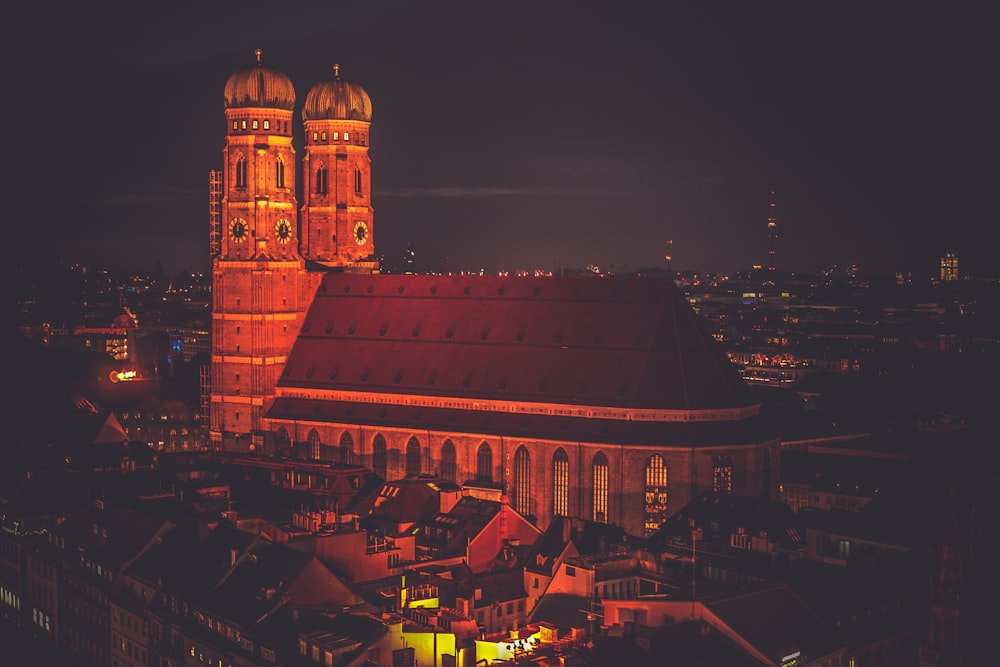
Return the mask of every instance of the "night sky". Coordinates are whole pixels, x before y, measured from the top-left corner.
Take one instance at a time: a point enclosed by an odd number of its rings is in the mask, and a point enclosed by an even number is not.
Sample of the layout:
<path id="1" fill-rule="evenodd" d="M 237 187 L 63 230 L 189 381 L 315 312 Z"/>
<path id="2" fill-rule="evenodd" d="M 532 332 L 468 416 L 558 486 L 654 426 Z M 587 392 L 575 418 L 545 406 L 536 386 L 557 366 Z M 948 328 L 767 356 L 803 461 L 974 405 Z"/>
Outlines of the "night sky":
<path id="1" fill-rule="evenodd" d="M 862 274 L 935 275 L 940 255 L 957 252 L 963 275 L 1000 275 L 988 238 L 997 222 L 996 72 L 999 48 L 986 12 L 934 4 L 777 2 L 657 3 L 554 1 L 218 2 L 72 3 L 17 10 L 7 27 L 23 39 L 8 59 L 7 124 L 8 201 L 14 200 L 16 259 L 36 267 L 55 260 L 130 270 L 208 271 L 208 171 L 221 168 L 225 133 L 223 89 L 231 72 L 254 61 L 254 50 L 289 75 L 297 90 L 296 120 L 308 89 L 340 64 L 342 77 L 361 84 L 372 97 L 374 238 L 390 266 L 413 241 L 421 271 L 581 268 L 590 263 L 617 272 L 661 267 L 671 239 L 674 270 L 733 272 L 766 262 L 770 191 L 775 190 L 779 233 L 777 268 L 802 273 L 856 264 Z"/>

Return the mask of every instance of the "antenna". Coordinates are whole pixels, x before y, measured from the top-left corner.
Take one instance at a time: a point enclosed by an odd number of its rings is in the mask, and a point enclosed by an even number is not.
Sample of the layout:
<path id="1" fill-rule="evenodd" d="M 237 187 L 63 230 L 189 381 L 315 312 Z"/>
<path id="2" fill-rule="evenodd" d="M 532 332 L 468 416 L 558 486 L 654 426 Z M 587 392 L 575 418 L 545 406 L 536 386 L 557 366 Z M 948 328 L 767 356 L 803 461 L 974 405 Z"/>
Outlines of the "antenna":
<path id="1" fill-rule="evenodd" d="M 767 219 L 768 243 L 768 272 L 773 280 L 775 269 L 775 248 L 778 236 L 777 222 L 777 218 L 775 214 L 775 192 L 772 190 L 770 194 L 769 215 Z"/>

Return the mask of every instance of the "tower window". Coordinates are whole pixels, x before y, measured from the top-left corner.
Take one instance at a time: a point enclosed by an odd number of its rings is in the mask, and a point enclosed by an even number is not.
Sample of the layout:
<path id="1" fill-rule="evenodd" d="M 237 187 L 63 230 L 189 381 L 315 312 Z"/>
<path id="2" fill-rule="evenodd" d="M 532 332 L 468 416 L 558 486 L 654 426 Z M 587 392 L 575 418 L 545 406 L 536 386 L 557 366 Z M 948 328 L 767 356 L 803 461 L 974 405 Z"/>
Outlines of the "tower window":
<path id="1" fill-rule="evenodd" d="M 349 134 L 348 132 L 344 132 L 343 138 L 345 142 L 348 141 L 349 141 Z"/>
<path id="2" fill-rule="evenodd" d="M 233 130 L 237 130 L 238 128 L 238 121 L 234 120 L 233 123 Z"/>
<path id="3" fill-rule="evenodd" d="M 253 130 L 257 130 L 258 129 L 259 121 L 255 119 L 252 122 L 252 128 Z"/>
<path id="4" fill-rule="evenodd" d="M 247 128 L 247 122 L 244 118 L 241 122 L 241 128 L 242 130 L 246 130 Z"/>
<path id="5" fill-rule="evenodd" d="M 450 439 L 445 441 L 441 449 L 441 476 L 445 479 L 455 482 L 457 475 L 457 463 L 456 448 Z"/>
<path id="6" fill-rule="evenodd" d="M 385 439 L 381 434 L 377 434 L 374 438 L 373 442 L 372 459 L 372 470 L 383 479 L 387 479 L 387 447 Z"/>
<path id="7" fill-rule="evenodd" d="M 263 122 L 263 129 L 265 130 L 269 130 L 270 128 L 270 121 L 266 118 Z"/>
<path id="8" fill-rule="evenodd" d="M 279 157 L 276 162 L 276 186 L 280 188 L 285 187 L 285 167 L 283 161 L 281 157 Z"/>
<path id="9" fill-rule="evenodd" d="M 321 135 L 322 141 L 326 142 L 327 140 L 327 132 L 325 131 L 323 131 Z"/>
<path id="10" fill-rule="evenodd" d="M 247 167 L 245 158 L 241 155 L 237 159 L 235 167 L 235 187 L 241 188 L 245 188 L 247 184 Z"/>
<path id="11" fill-rule="evenodd" d="M 328 190 L 328 173 L 326 168 L 324 165 L 320 165 L 316 172 L 316 179 L 315 190 L 317 194 L 326 194 Z"/>
<path id="12" fill-rule="evenodd" d="M 359 196 L 363 194 L 362 181 L 362 174 L 360 169 L 356 168 L 354 174 L 354 183 L 355 193 Z"/>
<path id="13" fill-rule="evenodd" d="M 334 141 L 338 141 L 339 139 L 339 132 L 334 132 L 333 135 L 333 139 Z"/>
<path id="14" fill-rule="evenodd" d="M 314 131 L 312 134 L 312 139 L 314 142 L 318 141 L 318 136 L 319 136 L 317 131 Z"/>

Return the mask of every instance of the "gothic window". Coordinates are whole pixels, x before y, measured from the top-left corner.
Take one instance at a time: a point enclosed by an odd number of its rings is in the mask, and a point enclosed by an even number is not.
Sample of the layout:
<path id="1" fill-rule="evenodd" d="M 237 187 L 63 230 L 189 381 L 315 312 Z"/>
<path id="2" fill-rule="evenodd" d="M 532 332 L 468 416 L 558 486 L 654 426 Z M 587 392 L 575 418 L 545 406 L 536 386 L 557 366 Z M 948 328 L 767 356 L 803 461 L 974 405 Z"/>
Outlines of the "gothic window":
<path id="1" fill-rule="evenodd" d="M 457 473 L 457 460 L 455 447 L 450 439 L 444 442 L 441 449 L 441 477 L 447 480 L 456 481 Z"/>
<path id="2" fill-rule="evenodd" d="M 607 456 L 602 452 L 598 452 L 594 457 L 592 462 L 593 520 L 597 522 L 607 522 L 608 518 L 608 470 L 609 466 Z"/>
<path id="3" fill-rule="evenodd" d="M 280 188 L 285 187 L 285 166 L 282 158 L 278 157 L 276 161 L 276 186 Z"/>
<path id="4" fill-rule="evenodd" d="M 313 428 L 309 433 L 308 438 L 310 458 L 314 460 L 320 460 L 321 456 L 321 441 L 318 432 Z"/>
<path id="5" fill-rule="evenodd" d="M 512 503 L 515 510 L 524 515 L 530 514 L 530 456 L 527 449 L 523 445 L 515 451 L 514 462 L 514 474 L 512 494 Z"/>
<path id="6" fill-rule="evenodd" d="M 421 471 L 421 449 L 419 441 L 415 437 L 411 437 L 407 443 L 405 455 L 405 469 L 406 475 L 418 475 Z"/>
<path id="7" fill-rule="evenodd" d="M 729 456 L 716 456 L 713 460 L 713 491 L 717 492 L 732 493 L 732 464 Z"/>
<path id="8" fill-rule="evenodd" d="M 555 453 L 553 457 L 553 515 L 568 516 L 569 482 L 569 461 L 566 452 L 560 447 Z"/>
<path id="9" fill-rule="evenodd" d="M 338 458 L 340 462 L 348 464 L 352 462 L 353 444 L 353 439 L 351 435 L 348 431 L 344 431 L 340 437 L 339 448 L 340 449 Z"/>
<path id="10" fill-rule="evenodd" d="M 668 499 L 667 492 L 668 470 L 661 455 L 653 455 L 646 464 L 645 471 L 645 522 L 644 526 L 646 535 L 651 535 L 656 532 L 667 517 Z"/>
<path id="11" fill-rule="evenodd" d="M 326 194 L 328 190 L 328 173 L 325 165 L 320 165 L 316 172 L 316 179 L 315 190 L 317 194 Z"/>
<path id="12" fill-rule="evenodd" d="M 484 440 L 479 447 L 477 453 L 477 468 L 476 479 L 480 481 L 492 481 L 492 452 L 490 447 Z"/>
<path id="13" fill-rule="evenodd" d="M 354 172 L 354 187 L 356 195 L 363 195 L 362 180 L 362 173 L 360 169 L 356 168 Z"/>
<path id="14" fill-rule="evenodd" d="M 387 479 L 387 450 L 385 438 L 380 434 L 378 434 L 373 438 L 372 467 L 373 471 L 383 479 Z"/>
<path id="15" fill-rule="evenodd" d="M 247 186 L 247 166 L 245 157 L 241 155 L 237 157 L 235 168 L 235 187 L 244 188 Z"/>

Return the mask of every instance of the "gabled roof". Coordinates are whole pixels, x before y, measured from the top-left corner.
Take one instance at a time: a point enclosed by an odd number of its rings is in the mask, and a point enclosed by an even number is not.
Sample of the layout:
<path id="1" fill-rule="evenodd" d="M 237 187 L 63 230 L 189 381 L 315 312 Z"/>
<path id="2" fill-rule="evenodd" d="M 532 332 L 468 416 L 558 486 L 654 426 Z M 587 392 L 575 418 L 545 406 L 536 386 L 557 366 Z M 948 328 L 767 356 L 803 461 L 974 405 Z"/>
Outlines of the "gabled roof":
<path id="1" fill-rule="evenodd" d="M 582 278 L 329 274 L 323 278 L 277 387 L 296 388 L 442 397 L 483 398 L 494 400 L 670 410 L 701 410 L 739 408 L 757 404 L 750 391 L 670 278 L 649 277 Z M 282 418 L 281 410 L 271 410 L 273 417 Z"/>
<path id="2" fill-rule="evenodd" d="M 707 609 L 723 624 L 722 631 L 730 630 L 741 643 L 745 642 L 753 650 L 766 657 L 771 664 L 781 664 L 783 658 L 800 650 L 807 663 L 840 649 L 841 642 L 831 627 L 785 585 L 777 585 L 772 587 L 706 604 Z"/>

